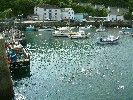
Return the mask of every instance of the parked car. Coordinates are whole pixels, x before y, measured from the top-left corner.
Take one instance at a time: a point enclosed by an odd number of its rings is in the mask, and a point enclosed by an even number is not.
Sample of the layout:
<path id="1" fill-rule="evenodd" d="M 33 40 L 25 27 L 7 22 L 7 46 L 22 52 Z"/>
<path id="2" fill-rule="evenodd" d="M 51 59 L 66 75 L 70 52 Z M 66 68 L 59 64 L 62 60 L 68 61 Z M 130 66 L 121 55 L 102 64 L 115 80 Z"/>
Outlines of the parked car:
<path id="1" fill-rule="evenodd" d="M 38 20 L 38 17 L 34 17 L 33 20 L 36 21 Z"/>

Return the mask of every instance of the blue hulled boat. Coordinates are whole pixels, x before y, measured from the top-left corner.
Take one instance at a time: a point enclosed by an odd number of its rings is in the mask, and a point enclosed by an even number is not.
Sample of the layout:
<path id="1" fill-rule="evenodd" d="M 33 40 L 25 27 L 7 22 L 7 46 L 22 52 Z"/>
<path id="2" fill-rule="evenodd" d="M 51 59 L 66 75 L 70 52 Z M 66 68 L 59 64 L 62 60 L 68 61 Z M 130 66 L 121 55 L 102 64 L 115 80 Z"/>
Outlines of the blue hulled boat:
<path id="1" fill-rule="evenodd" d="M 115 44 L 119 42 L 119 36 L 115 37 L 111 35 L 110 36 L 106 38 L 102 38 L 102 37 L 97 39 L 97 44 Z"/>

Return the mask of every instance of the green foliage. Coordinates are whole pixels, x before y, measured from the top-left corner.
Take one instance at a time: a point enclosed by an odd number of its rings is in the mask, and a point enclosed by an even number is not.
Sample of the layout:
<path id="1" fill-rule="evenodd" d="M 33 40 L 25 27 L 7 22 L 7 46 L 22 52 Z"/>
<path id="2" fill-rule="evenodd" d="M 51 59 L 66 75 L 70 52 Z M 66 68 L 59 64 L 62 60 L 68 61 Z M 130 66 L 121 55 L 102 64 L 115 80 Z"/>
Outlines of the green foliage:
<path id="1" fill-rule="evenodd" d="M 107 14 L 106 10 L 104 9 L 101 10 L 97 9 L 93 9 L 90 5 L 84 6 L 79 6 L 78 3 L 81 2 L 86 3 L 90 3 L 94 5 L 95 4 L 99 4 L 103 5 L 103 3 L 105 7 L 111 6 L 120 7 L 129 7 L 130 13 L 124 16 L 129 16 L 131 19 L 131 12 L 133 12 L 133 0 L 107 0 L 109 1 L 105 0 L 1 0 L 0 7 L 1 7 L 0 12 L 3 12 L 7 9 L 12 9 L 12 12 L 8 13 L 6 13 L 6 16 L 9 17 L 14 16 L 18 16 L 19 14 L 23 14 L 24 16 L 22 17 L 25 17 L 30 14 L 33 14 L 35 5 L 40 4 L 40 3 L 43 4 L 47 4 L 56 5 L 63 8 L 64 7 L 72 7 L 74 9 L 75 13 L 87 13 L 92 16 L 106 16 Z M 4 16 L 2 14 L 2 13 L 0 13 L 0 17 Z"/>
<path id="2" fill-rule="evenodd" d="M 127 20 L 133 20 L 133 16 L 132 13 L 128 12 L 124 15 L 124 18 Z"/>
<path id="3" fill-rule="evenodd" d="M 4 12 L 0 12 L 0 18 L 11 18 L 12 16 L 12 9 L 10 7 L 8 10 L 7 8 Z"/>
<path id="4" fill-rule="evenodd" d="M 106 17 L 107 15 L 107 11 L 104 9 L 95 9 L 94 12 L 95 16 L 102 17 Z"/>

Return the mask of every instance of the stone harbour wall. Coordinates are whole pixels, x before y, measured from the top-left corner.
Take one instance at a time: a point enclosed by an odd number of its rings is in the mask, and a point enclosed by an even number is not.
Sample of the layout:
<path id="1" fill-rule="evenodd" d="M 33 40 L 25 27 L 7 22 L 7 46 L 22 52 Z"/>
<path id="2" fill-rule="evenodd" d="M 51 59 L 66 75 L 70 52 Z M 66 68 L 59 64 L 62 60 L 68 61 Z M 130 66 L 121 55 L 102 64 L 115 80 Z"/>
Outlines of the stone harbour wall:
<path id="1" fill-rule="evenodd" d="M 4 40 L 1 35 L 0 33 L 0 100 L 12 100 L 14 93 L 13 89 L 13 85 L 10 72 L 9 67 L 7 62 L 7 58 L 4 45 Z"/>

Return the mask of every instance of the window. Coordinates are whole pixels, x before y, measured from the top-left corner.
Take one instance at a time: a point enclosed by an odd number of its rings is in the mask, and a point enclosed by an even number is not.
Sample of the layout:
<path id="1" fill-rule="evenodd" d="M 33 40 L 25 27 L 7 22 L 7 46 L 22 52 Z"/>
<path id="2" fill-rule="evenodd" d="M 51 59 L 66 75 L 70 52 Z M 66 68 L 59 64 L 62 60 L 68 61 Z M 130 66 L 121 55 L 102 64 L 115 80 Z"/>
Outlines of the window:
<path id="1" fill-rule="evenodd" d="M 51 12 L 51 9 L 49 9 L 49 12 Z"/>
<path id="2" fill-rule="evenodd" d="M 58 11 L 56 10 L 55 10 L 56 12 Z"/>
<path id="3" fill-rule="evenodd" d="M 57 15 L 57 13 L 54 14 Z"/>

